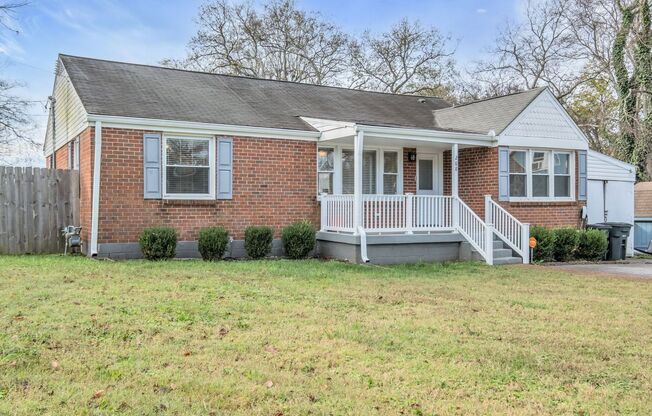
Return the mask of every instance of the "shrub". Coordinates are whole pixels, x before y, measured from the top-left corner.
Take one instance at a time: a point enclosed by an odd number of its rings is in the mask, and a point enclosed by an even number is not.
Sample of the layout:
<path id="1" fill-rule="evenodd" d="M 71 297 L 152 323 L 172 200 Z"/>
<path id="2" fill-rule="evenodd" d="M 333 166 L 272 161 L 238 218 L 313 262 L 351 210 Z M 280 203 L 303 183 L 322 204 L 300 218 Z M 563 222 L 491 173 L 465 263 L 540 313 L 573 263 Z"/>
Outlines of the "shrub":
<path id="1" fill-rule="evenodd" d="M 577 252 L 577 257 L 586 260 L 595 261 L 604 259 L 606 253 L 608 248 L 608 240 L 606 235 L 602 231 L 595 229 L 587 229 L 579 232 L 579 236 Z"/>
<path id="2" fill-rule="evenodd" d="M 229 240 L 229 236 L 228 231 L 222 227 L 209 227 L 201 230 L 199 235 L 198 248 L 203 260 L 210 261 L 220 260 L 224 255 L 228 246 Z"/>
<path id="3" fill-rule="evenodd" d="M 151 227 L 143 230 L 139 238 L 139 242 L 142 253 L 145 258 L 149 260 L 160 260 L 173 258 L 176 252 L 177 238 L 176 230 L 169 227 Z"/>
<path id="4" fill-rule="evenodd" d="M 250 226 L 245 229 L 245 241 L 244 243 L 247 256 L 253 259 L 263 258 L 271 252 L 273 237 L 273 231 L 271 227 L 265 226 Z"/>
<path id="5" fill-rule="evenodd" d="M 579 233 L 577 229 L 566 227 L 558 228 L 553 231 L 555 237 L 554 248 L 554 256 L 555 260 L 563 262 L 573 260 L 575 257 L 579 241 Z"/>
<path id="6" fill-rule="evenodd" d="M 533 261 L 550 261 L 554 260 L 554 255 L 555 237 L 552 231 L 540 226 L 532 226 L 530 230 L 530 236 L 533 237 L 537 240 L 537 244 L 533 251 Z"/>
<path id="7" fill-rule="evenodd" d="M 287 257 L 294 259 L 305 258 L 314 249 L 316 234 L 312 224 L 305 220 L 290 225 L 284 228 L 282 232 L 282 239 Z"/>

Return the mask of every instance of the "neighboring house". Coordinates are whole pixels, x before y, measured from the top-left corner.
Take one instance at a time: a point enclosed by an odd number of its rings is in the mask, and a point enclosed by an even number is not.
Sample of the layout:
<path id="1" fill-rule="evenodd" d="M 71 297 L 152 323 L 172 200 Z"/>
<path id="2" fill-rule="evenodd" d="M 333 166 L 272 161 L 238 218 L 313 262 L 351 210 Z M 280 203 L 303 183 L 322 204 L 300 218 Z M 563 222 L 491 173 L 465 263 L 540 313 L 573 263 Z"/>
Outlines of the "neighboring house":
<path id="1" fill-rule="evenodd" d="M 579 226 L 587 195 L 587 140 L 550 91 L 543 88 L 453 107 L 440 98 L 378 93 L 296 83 L 211 74 L 60 55 L 54 87 L 55 106 L 43 147 L 49 163 L 59 168 L 80 168 L 81 225 L 89 256 L 139 257 L 138 236 L 145 227 L 165 224 L 177 229 L 179 236 L 178 256 L 197 256 L 196 240 L 201 227 L 223 224 L 234 238 L 230 256 L 243 256 L 243 230 L 250 225 L 271 225 L 278 239 L 282 226 L 306 218 L 318 228 L 318 253 L 325 257 L 388 263 L 477 257 L 491 264 L 528 261 L 528 224 L 552 226 Z M 275 239 L 274 254 L 281 254 L 280 242 Z"/>
<path id="2" fill-rule="evenodd" d="M 640 182 L 635 185 L 635 226 L 634 232 L 635 238 L 634 245 L 636 249 L 643 251 L 649 251 L 652 240 L 652 182 Z"/>
<path id="3" fill-rule="evenodd" d="M 587 223 L 592 224 L 606 222 L 619 222 L 634 225 L 634 185 L 636 181 L 636 171 L 634 166 L 595 151 L 589 149 L 588 156 Z M 631 257 L 634 253 L 634 230 L 632 230 L 628 239 L 627 250 L 627 255 Z"/>

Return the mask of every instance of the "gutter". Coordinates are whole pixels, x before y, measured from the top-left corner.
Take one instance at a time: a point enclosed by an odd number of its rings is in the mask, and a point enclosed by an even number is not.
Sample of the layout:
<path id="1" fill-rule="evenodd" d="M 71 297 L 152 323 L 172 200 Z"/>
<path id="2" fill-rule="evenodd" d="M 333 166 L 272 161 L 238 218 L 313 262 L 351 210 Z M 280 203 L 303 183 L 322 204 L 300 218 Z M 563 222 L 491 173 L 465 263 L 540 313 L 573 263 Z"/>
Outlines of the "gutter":
<path id="1" fill-rule="evenodd" d="M 96 257 L 98 253 L 98 229 L 99 219 L 100 185 L 101 157 L 102 158 L 102 121 L 95 121 L 94 153 L 93 176 L 92 199 L 91 228 L 90 257 Z"/>

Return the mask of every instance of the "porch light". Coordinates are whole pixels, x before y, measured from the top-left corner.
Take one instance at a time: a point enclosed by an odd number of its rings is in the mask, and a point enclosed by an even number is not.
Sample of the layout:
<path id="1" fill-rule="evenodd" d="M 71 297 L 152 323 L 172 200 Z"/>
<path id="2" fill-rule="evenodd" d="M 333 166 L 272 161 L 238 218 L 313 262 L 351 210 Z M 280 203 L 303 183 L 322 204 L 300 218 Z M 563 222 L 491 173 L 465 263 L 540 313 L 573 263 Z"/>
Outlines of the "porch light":
<path id="1" fill-rule="evenodd" d="M 408 152 L 408 159 L 411 163 L 412 162 L 416 161 L 416 152 L 412 151 Z"/>

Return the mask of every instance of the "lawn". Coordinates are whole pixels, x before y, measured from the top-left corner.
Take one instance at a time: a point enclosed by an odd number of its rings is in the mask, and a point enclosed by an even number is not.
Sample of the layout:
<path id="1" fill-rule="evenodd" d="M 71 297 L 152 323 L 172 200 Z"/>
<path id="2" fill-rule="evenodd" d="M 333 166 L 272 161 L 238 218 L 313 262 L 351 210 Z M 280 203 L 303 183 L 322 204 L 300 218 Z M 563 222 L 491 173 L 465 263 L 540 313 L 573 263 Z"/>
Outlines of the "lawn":
<path id="1" fill-rule="evenodd" d="M 196 261 L 151 262 L 112 262 L 44 255 L 40 257 L 0 257 L 0 414 L 113 414 L 314 415 L 551 414 L 652 414 L 652 281 L 570 275 L 548 267 L 491 267 L 471 263 L 429 264 L 394 267 L 368 267 L 317 261 L 277 261 L 204 263 Z"/>

